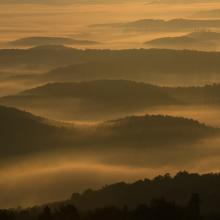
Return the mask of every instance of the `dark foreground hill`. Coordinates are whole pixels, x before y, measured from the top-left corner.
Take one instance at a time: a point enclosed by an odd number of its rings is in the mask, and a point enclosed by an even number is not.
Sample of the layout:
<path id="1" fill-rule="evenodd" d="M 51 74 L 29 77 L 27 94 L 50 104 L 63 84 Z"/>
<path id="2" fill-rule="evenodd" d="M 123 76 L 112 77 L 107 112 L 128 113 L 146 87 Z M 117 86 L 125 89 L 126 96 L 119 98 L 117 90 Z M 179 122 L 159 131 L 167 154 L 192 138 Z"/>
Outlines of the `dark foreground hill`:
<path id="1" fill-rule="evenodd" d="M 178 204 L 183 205 L 187 203 L 193 193 L 197 193 L 200 195 L 201 203 L 201 212 L 219 212 L 219 208 L 220 192 L 218 185 L 220 184 L 220 174 L 206 174 L 202 175 L 196 174 L 190 174 L 186 172 L 181 172 L 176 175 L 177 176 L 171 177 L 168 175 L 163 176 L 159 176 L 151 180 L 149 179 L 141 180 L 131 184 L 127 184 L 123 182 L 111 185 L 108 185 L 99 190 L 88 190 L 81 194 L 75 193 L 72 196 L 66 203 L 72 204 L 81 209 L 91 209 L 103 207 L 112 206 L 122 207 L 126 205 L 133 208 L 140 204 L 149 204 L 152 199 L 160 198 L 164 198 L 170 201 L 174 201 Z"/>
<path id="2" fill-rule="evenodd" d="M 25 209 L 0 210 L 0 219 L 15 220 L 13 219 L 22 220 L 24 219 L 31 220 L 35 219 L 44 220 L 101 220 L 105 219 L 110 220 L 141 220 L 145 219 L 154 220 L 164 220 L 162 219 L 177 220 L 181 219 L 184 220 L 215 220 L 219 219 L 219 204 L 220 194 L 218 186 L 220 182 L 220 178 L 219 174 L 208 174 L 200 175 L 195 173 L 179 172 L 173 178 L 168 174 L 162 176 L 158 176 L 151 180 L 150 179 L 140 180 L 134 183 L 129 184 L 122 182 L 111 185 L 107 185 L 101 189 L 97 190 L 93 190 L 89 189 L 82 193 L 74 193 L 70 199 L 62 202 L 51 203 L 46 205 Z"/>

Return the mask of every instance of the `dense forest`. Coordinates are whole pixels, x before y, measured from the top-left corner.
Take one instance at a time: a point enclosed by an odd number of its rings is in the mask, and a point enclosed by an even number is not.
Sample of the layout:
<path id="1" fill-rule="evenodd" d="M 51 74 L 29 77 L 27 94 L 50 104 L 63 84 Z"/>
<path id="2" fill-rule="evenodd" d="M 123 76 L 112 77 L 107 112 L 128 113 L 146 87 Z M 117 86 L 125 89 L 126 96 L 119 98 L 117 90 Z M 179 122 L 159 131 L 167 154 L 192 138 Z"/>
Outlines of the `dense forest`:
<path id="1" fill-rule="evenodd" d="M 4 210 L 0 210 L 0 219 L 3 220 L 64 220 L 115 220 L 160 220 L 164 219 L 177 220 L 197 220 L 205 219 L 216 220 L 220 218 L 219 206 L 218 204 L 220 193 L 218 187 L 220 180 L 220 174 L 207 174 L 203 175 L 195 174 L 190 174 L 186 172 L 179 172 L 176 176 L 172 177 L 168 174 L 156 177 L 152 180 L 147 179 L 136 182 L 132 184 L 120 183 L 109 185 L 97 191 L 88 190 L 81 194 L 73 194 L 70 200 L 23 209 L 21 208 Z"/>

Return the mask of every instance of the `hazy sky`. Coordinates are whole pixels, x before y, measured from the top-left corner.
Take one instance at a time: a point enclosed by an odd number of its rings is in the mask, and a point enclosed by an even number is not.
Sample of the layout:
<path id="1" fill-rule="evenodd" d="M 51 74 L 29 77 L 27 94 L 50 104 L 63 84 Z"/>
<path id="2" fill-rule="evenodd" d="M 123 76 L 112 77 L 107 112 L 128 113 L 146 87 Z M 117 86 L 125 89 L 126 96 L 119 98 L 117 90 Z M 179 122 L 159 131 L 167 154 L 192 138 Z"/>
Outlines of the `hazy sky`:
<path id="1" fill-rule="evenodd" d="M 85 3 L 86 4 L 75 4 L 67 5 L 62 3 L 58 5 L 53 3 L 61 3 L 60 1 L 54 0 L 49 0 L 50 4 L 19 4 L 22 3 L 30 3 L 32 2 L 39 3 L 39 1 L 33 0 L 0 0 L 0 40 L 5 41 L 28 36 L 51 35 L 60 36 L 77 37 L 79 38 L 105 41 L 105 33 L 94 33 L 94 30 L 88 30 L 88 25 L 98 23 L 121 22 L 133 21 L 133 20 L 149 18 L 160 19 L 169 19 L 178 17 L 185 18 L 190 18 L 195 13 L 201 10 L 206 10 L 220 8 L 220 3 L 201 3 L 194 5 L 190 4 L 178 5 L 172 4 L 172 6 L 168 5 L 164 5 L 146 4 L 146 1 L 124 1 L 120 3 L 117 0 L 117 3 L 110 1 L 100 0 L 98 4 L 87 4 L 86 2 L 90 3 L 94 1 L 72 0 L 66 0 L 69 2 Z M 107 33 L 106 36 L 111 36 L 111 41 L 115 41 L 113 37 Z M 142 36 L 134 36 L 139 38 L 142 42 Z M 146 33 L 143 41 L 147 40 Z M 131 41 L 138 41 L 138 39 L 131 39 Z M 19 3 L 12 6 L 10 3 Z M 47 1 L 41 0 L 42 3 Z M 120 39 L 125 40 L 125 37 Z"/>
<path id="2" fill-rule="evenodd" d="M 219 0 L 0 0 L 0 3 L 8 4 L 9 3 L 38 3 L 36 4 L 43 3 L 61 3 L 59 4 L 68 3 L 104 3 L 129 2 L 137 2 L 156 3 L 183 3 L 202 2 L 219 2 Z"/>

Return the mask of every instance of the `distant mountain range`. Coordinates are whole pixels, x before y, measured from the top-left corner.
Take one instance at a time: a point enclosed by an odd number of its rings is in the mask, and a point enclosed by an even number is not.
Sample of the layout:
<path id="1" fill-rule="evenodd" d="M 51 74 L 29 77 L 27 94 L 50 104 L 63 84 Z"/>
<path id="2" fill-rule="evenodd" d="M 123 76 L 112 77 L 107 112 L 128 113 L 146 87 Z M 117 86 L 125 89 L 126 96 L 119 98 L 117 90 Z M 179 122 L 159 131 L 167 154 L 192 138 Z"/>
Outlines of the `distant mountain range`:
<path id="1" fill-rule="evenodd" d="M 49 117 L 56 118 L 63 120 L 102 120 L 110 118 L 120 117 L 123 115 L 136 114 L 154 108 L 162 109 L 171 106 L 212 106 L 220 107 L 220 85 L 216 84 L 200 87 L 161 87 L 143 83 L 139 83 L 131 81 L 121 80 L 98 80 L 96 81 L 74 83 L 52 83 L 48 84 L 22 92 L 12 96 L 8 96 L 0 98 L 0 102 L 1 104 L 25 109 L 35 113 L 45 114 Z M 57 112 L 52 111 L 55 107 Z"/>
<path id="2" fill-rule="evenodd" d="M 107 79 L 111 78 L 148 81 L 149 82 L 157 82 L 161 80 L 163 84 L 167 84 L 163 81 L 177 81 L 179 78 L 183 83 L 185 78 L 188 82 L 193 81 L 193 78 L 197 77 L 197 79 L 206 79 L 207 81 L 215 76 L 217 79 L 220 68 L 219 60 L 220 58 L 220 53 L 216 52 L 177 51 L 173 50 L 145 49 L 133 49 L 117 51 L 118 50 L 79 50 L 63 47 L 53 46 L 41 46 L 36 48 L 24 50 L 19 49 L 15 50 L 11 49 L 5 50 L 0 50 L 0 68 L 11 69 L 15 68 L 17 69 L 48 70 L 55 68 L 51 72 L 40 77 L 43 82 L 64 80 L 72 81 L 91 80 L 107 78 Z M 33 74 L 29 77 L 34 79 Z"/>
<path id="3" fill-rule="evenodd" d="M 97 52 L 97 57 L 103 53 L 104 57 L 91 62 L 91 61 L 55 69 L 44 75 L 41 75 L 38 79 L 43 82 L 64 81 L 79 81 L 86 80 L 109 79 L 119 79 L 136 80 L 159 84 L 192 85 L 199 84 L 202 82 L 208 83 L 212 79 L 218 82 L 220 65 L 219 62 L 220 53 L 215 52 L 205 53 L 203 52 L 189 51 L 159 50 L 154 49 L 150 50 L 140 50 L 126 50 L 118 52 L 115 51 Z"/>
<path id="4" fill-rule="evenodd" d="M 0 67 L 3 71 L 0 75 L 3 88 L 0 96 L 14 93 L 16 91 L 21 91 L 28 88 L 54 82 L 71 82 L 90 81 L 106 79 L 117 80 L 121 79 L 126 80 L 140 81 L 152 84 L 172 86 L 186 86 L 210 84 L 220 82 L 220 62 L 220 52 L 207 52 L 187 50 L 155 49 L 144 49 L 114 50 L 81 50 L 70 48 L 63 46 L 48 45 L 46 46 L 40 46 L 29 49 L 14 49 L 0 50 Z"/>
<path id="5" fill-rule="evenodd" d="M 145 42 L 145 44 L 151 47 L 158 48 L 182 49 L 201 50 L 207 50 L 209 51 L 218 49 L 220 37 L 220 33 L 214 32 L 204 31 L 200 31 L 198 32 L 193 32 L 182 36 L 174 37 L 166 37 L 155 39 Z"/>
<path id="6" fill-rule="evenodd" d="M 78 45 L 93 45 L 98 43 L 94 41 L 84 40 L 78 40 L 70 38 L 64 37 L 55 37 L 37 36 L 33 36 L 35 37 L 31 37 L 23 38 L 8 42 L 7 44 L 10 46 L 21 47 L 29 47 L 45 45 L 73 45 L 71 46 Z"/>
<path id="7" fill-rule="evenodd" d="M 91 27 L 96 28 L 116 28 L 123 29 L 128 31 L 132 31 L 153 32 L 177 32 L 192 31 L 204 29 L 220 28 L 220 20 L 216 19 L 217 20 L 203 19 L 187 19 L 177 18 L 175 19 L 168 20 L 150 19 L 145 19 L 128 22 L 122 23 L 113 23 L 97 24 L 91 25 Z"/>

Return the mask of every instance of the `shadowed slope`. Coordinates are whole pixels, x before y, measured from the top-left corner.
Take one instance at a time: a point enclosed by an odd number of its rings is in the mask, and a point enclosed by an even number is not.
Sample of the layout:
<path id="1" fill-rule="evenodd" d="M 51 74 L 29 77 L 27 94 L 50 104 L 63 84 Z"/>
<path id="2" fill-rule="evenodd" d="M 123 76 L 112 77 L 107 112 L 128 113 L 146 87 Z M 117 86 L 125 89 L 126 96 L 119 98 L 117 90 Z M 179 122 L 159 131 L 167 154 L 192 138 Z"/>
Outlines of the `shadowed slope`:
<path id="1" fill-rule="evenodd" d="M 8 96 L 0 98 L 0 103 L 6 105 L 25 109 L 41 115 L 56 119 L 69 120 L 104 120 L 121 117 L 125 115 L 137 114 L 143 112 L 153 112 L 153 109 L 165 109 L 170 106 L 174 106 L 178 107 L 185 106 L 191 107 L 195 106 L 219 107 L 220 103 L 220 85 L 216 84 L 198 87 L 161 87 L 148 84 L 131 81 L 121 80 L 98 80 L 96 81 L 91 81 L 75 83 L 51 83 L 22 92 L 13 96 Z M 55 107 L 57 111 L 53 111 Z"/>
<path id="2" fill-rule="evenodd" d="M 25 112 L 11 108 L 0 106 L 0 120 L 1 118 L 0 130 L 2 137 L 0 140 L 0 155 L 3 157 L 11 157 L 21 155 L 25 155 L 29 153 L 54 152 L 57 150 L 64 151 L 77 150 L 81 153 L 88 151 L 86 150 L 97 152 L 100 150 L 107 150 L 112 152 L 112 149 L 133 149 L 138 150 L 146 148 L 160 148 L 164 146 L 169 146 L 169 148 L 174 150 L 177 146 L 190 144 L 204 138 L 219 134 L 219 130 L 199 123 L 193 120 L 181 118 L 175 118 L 167 116 L 154 116 L 130 117 L 122 119 L 100 123 L 97 126 L 85 128 L 58 127 L 50 124 L 42 119 Z"/>
<path id="3" fill-rule="evenodd" d="M 78 40 L 70 38 L 64 37 L 49 37 L 37 36 L 35 37 L 31 37 L 19 39 L 13 41 L 7 43 L 11 46 L 26 47 L 36 46 L 47 45 L 90 45 L 98 43 L 94 41 L 84 40 Z"/>
<path id="4" fill-rule="evenodd" d="M 57 127 L 51 125 L 43 119 L 35 116 L 29 113 L 25 112 L 12 108 L 0 106 L 0 131 L 1 135 L 0 144 L 0 157 L 10 157 L 22 155 L 27 153 L 36 152 L 46 151 L 50 148 L 54 148 L 62 144 L 67 143 L 67 134 L 69 134 L 66 129 Z"/>
<path id="5" fill-rule="evenodd" d="M 147 179 L 138 181 L 132 184 L 128 184 L 123 182 L 105 186 L 101 189 L 97 190 L 88 190 L 81 194 L 75 193 L 72 196 L 70 200 L 65 202 L 68 203 L 73 204 L 80 208 L 85 209 L 91 209 L 99 207 L 112 206 L 117 206 L 122 207 L 126 205 L 130 208 L 134 208 L 139 204 L 150 203 L 152 199 L 166 198 L 175 201 L 179 204 L 186 204 L 190 197 L 192 193 L 199 193 L 203 202 L 201 204 L 201 209 L 203 213 L 212 212 L 219 212 L 218 205 L 217 205 L 220 198 L 220 192 L 218 186 L 220 182 L 220 178 L 219 174 L 208 174 L 200 175 L 195 173 L 179 172 L 176 176 L 172 177 L 167 174 L 163 176 L 158 176 L 151 180 Z"/>
<path id="6" fill-rule="evenodd" d="M 145 43 L 147 45 L 153 47 L 160 48 L 164 48 L 183 49 L 187 49 L 206 50 L 210 50 L 208 51 L 214 50 L 218 48 L 218 43 L 220 39 L 220 33 L 214 32 L 205 31 L 202 31 L 198 32 L 193 32 L 182 36 L 174 37 L 166 37 L 162 38 L 154 39 Z"/>
<path id="7" fill-rule="evenodd" d="M 97 81 L 74 83 L 53 83 L 22 92 L 14 96 L 4 97 L 0 99 L 0 103 L 16 107 L 27 109 L 34 112 L 47 112 L 49 117 L 54 117 L 53 110 L 56 106 L 56 114 L 59 119 L 73 119 L 78 120 L 83 119 L 93 120 L 97 118 L 103 119 L 124 114 L 131 114 L 136 111 L 156 106 L 160 106 L 180 104 L 178 101 L 163 92 L 161 88 L 147 84 L 121 80 L 99 80 Z"/>

